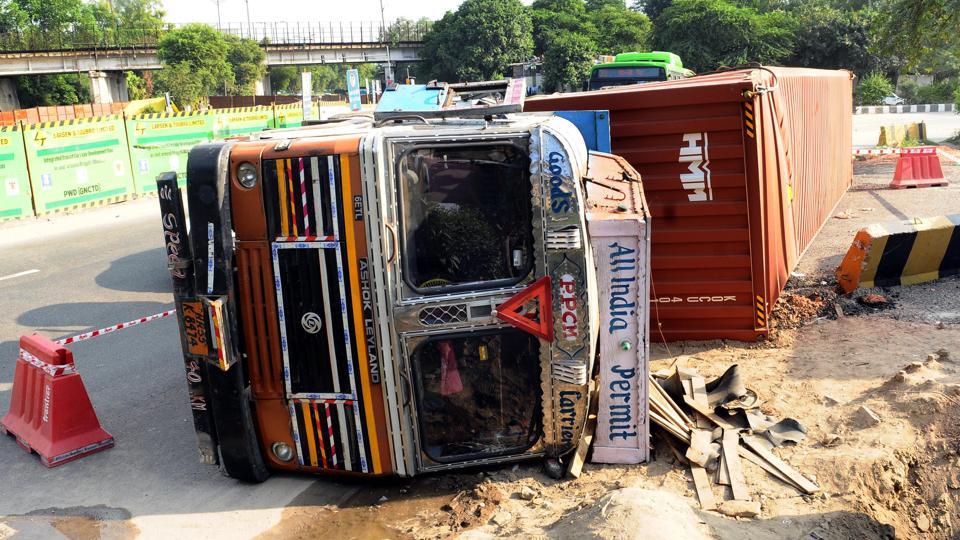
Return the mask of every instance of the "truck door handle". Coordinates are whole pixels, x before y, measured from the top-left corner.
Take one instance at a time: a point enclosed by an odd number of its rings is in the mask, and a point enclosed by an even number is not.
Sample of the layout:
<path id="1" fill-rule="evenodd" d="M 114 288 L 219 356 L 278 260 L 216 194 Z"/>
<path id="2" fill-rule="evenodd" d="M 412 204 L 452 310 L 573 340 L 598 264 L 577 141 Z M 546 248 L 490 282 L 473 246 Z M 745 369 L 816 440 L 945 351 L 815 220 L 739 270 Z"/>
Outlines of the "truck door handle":
<path id="1" fill-rule="evenodd" d="M 385 223 L 386 228 L 390 231 L 391 243 L 391 254 L 387 261 L 388 265 L 396 261 L 398 253 L 398 235 L 396 230 L 394 226 L 388 223 Z"/>

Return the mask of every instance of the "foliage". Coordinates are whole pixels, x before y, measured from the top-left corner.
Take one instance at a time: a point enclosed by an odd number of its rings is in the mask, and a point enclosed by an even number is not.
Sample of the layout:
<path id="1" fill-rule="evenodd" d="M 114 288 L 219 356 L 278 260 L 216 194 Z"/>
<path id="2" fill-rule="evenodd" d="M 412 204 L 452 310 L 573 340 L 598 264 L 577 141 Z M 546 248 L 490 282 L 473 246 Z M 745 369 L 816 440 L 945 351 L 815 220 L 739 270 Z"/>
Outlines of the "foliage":
<path id="1" fill-rule="evenodd" d="M 190 24 L 165 33 L 158 44 L 158 56 L 165 66 L 156 76 L 156 87 L 161 92 L 170 92 L 176 101 L 186 104 L 195 104 L 207 96 L 230 89 L 234 84 L 234 74 L 228 62 L 229 45 L 223 35 L 209 26 L 201 24 Z"/>
<path id="2" fill-rule="evenodd" d="M 588 16 L 585 3 L 581 0 L 535 0 L 529 9 L 533 26 L 534 53 L 538 55 L 544 54 L 550 41 L 559 36 L 569 34 L 595 35 L 597 30 L 592 21 Z"/>
<path id="3" fill-rule="evenodd" d="M 886 58 L 876 53 L 876 36 L 873 30 L 877 16 L 876 12 L 864 10 L 858 11 L 849 11 L 814 2 L 801 4 L 797 9 L 791 12 L 796 22 L 796 38 L 794 51 L 785 64 L 827 69 L 847 69 L 853 71 L 859 78 L 874 71 L 887 69 L 890 63 Z"/>
<path id="4" fill-rule="evenodd" d="M 510 63 L 526 61 L 533 51 L 532 28 L 530 17 L 520 0 L 465 0 L 455 12 L 447 12 L 442 19 L 436 22 L 426 36 L 421 51 L 421 60 L 425 66 L 429 66 L 431 76 L 445 81 L 484 80 L 499 78 L 506 74 Z"/>
<path id="5" fill-rule="evenodd" d="M 653 35 L 653 45 L 658 50 L 674 52 L 682 58 L 685 66 L 696 71 L 712 70 L 722 66 L 733 66 L 749 62 L 778 63 L 791 54 L 793 43 L 793 29 L 789 15 L 779 10 L 761 13 L 751 7 L 743 7 L 724 0 L 675 0 L 656 20 Z"/>
<path id="6" fill-rule="evenodd" d="M 67 105 L 90 102 L 89 78 L 79 74 L 59 74 L 57 75 L 35 76 L 23 76 L 17 77 L 16 84 L 20 103 L 22 107 L 27 108 L 38 106 L 57 105 Z"/>
<path id="7" fill-rule="evenodd" d="M 960 35 L 957 31 L 960 26 L 960 0 L 886 0 L 879 21 L 881 47 L 886 54 L 900 58 L 910 67 L 918 67 L 926 57 L 939 50 L 960 50 Z"/>
<path id="8" fill-rule="evenodd" d="M 869 106 L 874 105 L 882 105 L 883 99 L 894 92 L 894 86 L 887 77 L 881 73 L 875 72 L 862 79 L 855 92 L 857 104 Z"/>
<path id="9" fill-rule="evenodd" d="M 386 27 L 386 41 L 392 46 L 399 45 L 400 42 L 417 38 L 430 28 L 432 21 L 425 17 L 422 17 L 416 21 L 404 17 L 400 17 Z"/>
<path id="10" fill-rule="evenodd" d="M 916 93 L 916 97 L 917 103 L 929 104 L 952 103 L 955 94 L 960 88 L 960 83 L 956 80 L 948 80 L 938 81 L 926 86 L 918 87 Z"/>
<path id="11" fill-rule="evenodd" d="M 300 67 L 286 66 L 275 67 L 270 69 L 271 85 L 273 92 L 279 94 L 300 94 L 301 71 L 311 71 L 311 87 L 314 94 L 341 92 L 346 92 L 346 73 L 348 69 L 358 69 L 358 74 L 362 86 L 366 79 L 372 79 L 376 77 L 378 68 L 376 64 L 338 65 L 326 64 Z"/>
<path id="12" fill-rule="evenodd" d="M 154 75 L 154 85 L 158 94 L 169 92 L 173 98 L 181 107 L 190 106 L 196 106 L 204 101 L 210 94 L 210 83 L 197 75 L 192 66 L 186 61 L 166 66 Z"/>
<path id="13" fill-rule="evenodd" d="M 130 99 L 135 100 L 145 99 L 149 97 L 146 86 L 146 81 L 135 73 L 131 71 L 127 71 L 125 74 L 126 82 Z"/>
<path id="14" fill-rule="evenodd" d="M 597 52 L 601 54 L 616 54 L 624 52 L 647 50 L 649 38 L 652 27 L 650 20 L 646 15 L 626 9 L 621 5 L 617 7 L 606 5 L 590 13 L 593 25 L 597 30 L 594 39 L 597 45 Z"/>
<path id="15" fill-rule="evenodd" d="M 566 88 L 579 89 L 580 85 L 588 78 L 596 45 L 589 37 L 581 34 L 564 34 L 549 41 L 544 57 L 544 85 L 548 91 L 558 91 Z"/>
<path id="16" fill-rule="evenodd" d="M 227 61 L 230 66 L 233 76 L 233 84 L 228 88 L 231 95 L 254 95 L 255 85 L 264 75 L 267 69 L 265 64 L 266 54 L 255 40 L 237 37 L 228 34 L 225 38 L 228 47 L 227 56 Z"/>
<path id="17" fill-rule="evenodd" d="M 896 91 L 899 96 L 904 99 L 907 104 L 919 104 L 918 95 L 919 87 L 915 81 L 901 78 L 898 82 L 898 87 Z"/>
<path id="18" fill-rule="evenodd" d="M 665 10 L 672 5 L 673 0 L 635 0 L 631 7 L 632 10 L 644 13 L 652 20 L 656 20 L 662 13 Z"/>

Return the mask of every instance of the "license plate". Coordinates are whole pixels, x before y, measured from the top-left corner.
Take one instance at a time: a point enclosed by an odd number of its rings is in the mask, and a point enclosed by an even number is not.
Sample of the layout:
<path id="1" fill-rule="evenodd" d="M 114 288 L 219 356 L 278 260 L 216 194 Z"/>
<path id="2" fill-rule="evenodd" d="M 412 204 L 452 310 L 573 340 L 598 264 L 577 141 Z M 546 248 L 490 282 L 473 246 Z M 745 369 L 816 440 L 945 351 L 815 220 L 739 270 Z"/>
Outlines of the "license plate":
<path id="1" fill-rule="evenodd" d="M 189 355 L 205 356 L 209 356 L 209 348 L 203 307 L 202 302 L 182 302 L 184 331 L 187 342 Z"/>

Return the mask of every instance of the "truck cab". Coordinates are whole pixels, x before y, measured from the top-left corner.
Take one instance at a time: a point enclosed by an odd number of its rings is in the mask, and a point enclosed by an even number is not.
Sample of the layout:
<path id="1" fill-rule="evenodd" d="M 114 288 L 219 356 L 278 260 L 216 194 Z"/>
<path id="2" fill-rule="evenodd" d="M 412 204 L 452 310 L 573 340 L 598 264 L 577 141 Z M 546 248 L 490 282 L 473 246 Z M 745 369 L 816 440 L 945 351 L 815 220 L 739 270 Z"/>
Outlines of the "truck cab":
<path id="1" fill-rule="evenodd" d="M 190 151 L 185 192 L 190 214 L 186 220 L 175 176 L 159 180 L 169 267 L 173 278 L 188 385 L 202 459 L 245 481 L 261 481 L 273 470 L 346 475 L 403 476 L 493 463 L 566 456 L 579 444 L 588 413 L 600 339 L 601 298 L 588 224 L 591 210 L 624 214 L 645 212 L 637 174 L 623 159 L 589 150 L 573 123 L 544 114 L 499 114 L 494 116 L 431 118 L 399 116 L 380 122 L 360 115 L 313 126 L 264 132 L 250 140 L 203 144 Z"/>

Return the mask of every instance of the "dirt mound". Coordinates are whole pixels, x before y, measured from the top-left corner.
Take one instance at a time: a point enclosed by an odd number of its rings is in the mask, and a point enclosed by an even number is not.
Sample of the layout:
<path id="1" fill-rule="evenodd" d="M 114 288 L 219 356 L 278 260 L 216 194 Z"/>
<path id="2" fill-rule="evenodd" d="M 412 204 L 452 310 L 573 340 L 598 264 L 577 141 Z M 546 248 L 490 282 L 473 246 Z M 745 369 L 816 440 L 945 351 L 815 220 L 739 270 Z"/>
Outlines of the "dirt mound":
<path id="1" fill-rule="evenodd" d="M 668 492 L 634 488 L 626 488 L 613 491 L 596 501 L 592 506 L 567 516 L 550 528 L 551 537 L 566 538 L 628 539 L 668 538 L 672 540 L 705 540 L 711 538 L 700 519 L 684 499 Z"/>

